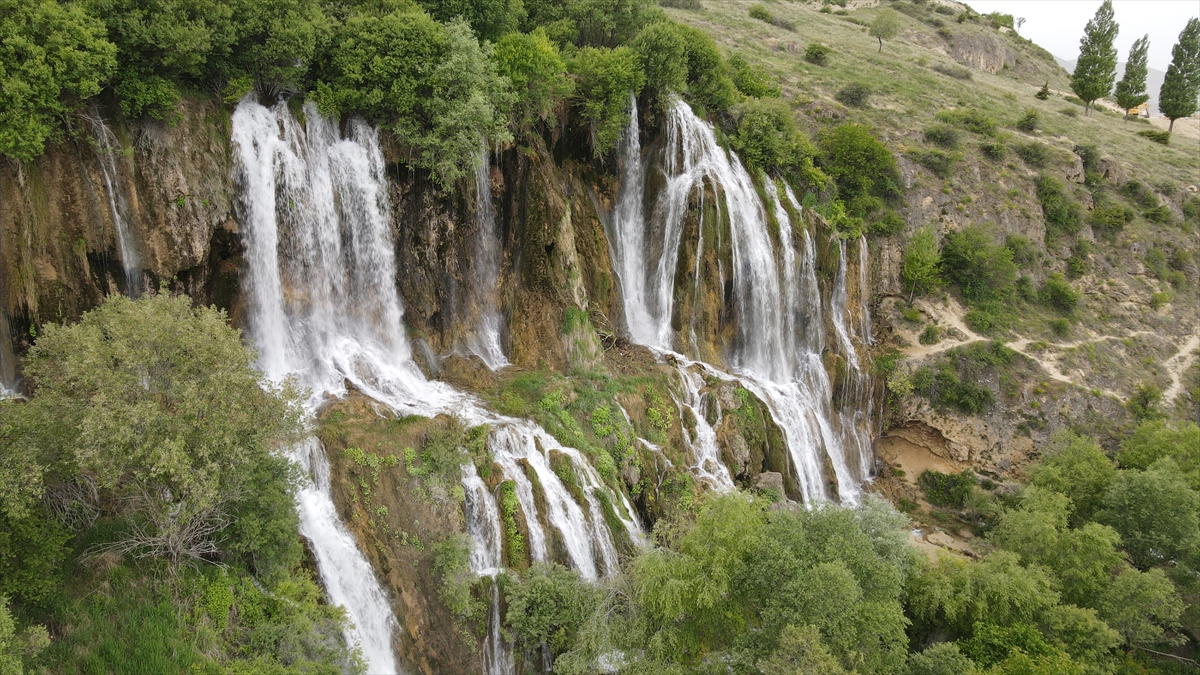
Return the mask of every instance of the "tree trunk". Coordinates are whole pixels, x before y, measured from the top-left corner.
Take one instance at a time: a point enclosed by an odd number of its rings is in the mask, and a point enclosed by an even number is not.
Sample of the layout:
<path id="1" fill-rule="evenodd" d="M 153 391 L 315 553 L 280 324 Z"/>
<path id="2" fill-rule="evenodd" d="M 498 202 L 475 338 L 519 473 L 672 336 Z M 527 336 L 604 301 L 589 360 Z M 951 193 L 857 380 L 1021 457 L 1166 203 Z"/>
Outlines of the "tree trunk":
<path id="1" fill-rule="evenodd" d="M 881 52 L 882 48 L 882 38 L 877 38 L 879 42 L 879 50 L 877 51 Z"/>
<path id="2" fill-rule="evenodd" d="M 1175 120 L 1175 118 L 1169 118 L 1169 124 L 1168 133 L 1172 133 L 1173 129 L 1173 125 Z"/>

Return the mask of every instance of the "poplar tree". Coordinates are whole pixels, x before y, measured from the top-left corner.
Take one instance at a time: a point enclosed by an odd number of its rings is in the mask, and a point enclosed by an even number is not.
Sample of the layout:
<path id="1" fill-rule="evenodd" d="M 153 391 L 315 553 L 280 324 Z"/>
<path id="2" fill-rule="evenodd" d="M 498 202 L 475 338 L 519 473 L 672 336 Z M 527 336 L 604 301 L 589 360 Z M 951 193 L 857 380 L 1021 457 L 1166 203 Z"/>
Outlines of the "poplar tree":
<path id="1" fill-rule="evenodd" d="M 1081 39 L 1080 55 L 1074 72 L 1071 78 L 1071 88 L 1085 104 L 1085 114 L 1088 114 L 1094 101 L 1110 94 L 1113 88 L 1116 76 L 1117 54 L 1114 43 L 1120 28 L 1115 21 L 1111 0 L 1105 0 L 1092 19 L 1086 25 L 1084 35 Z"/>
<path id="2" fill-rule="evenodd" d="M 1196 112 L 1198 105 L 1197 98 L 1200 94 L 1200 19 L 1192 18 L 1188 22 L 1172 51 L 1172 61 L 1168 69 L 1160 90 L 1159 109 L 1170 121 L 1169 131 L 1173 130 L 1173 124 L 1176 119 L 1189 116 Z"/>
<path id="3" fill-rule="evenodd" d="M 1145 103 L 1150 99 L 1146 91 L 1147 65 L 1149 41 L 1148 34 L 1133 43 L 1125 69 L 1122 80 L 1117 83 L 1115 93 L 1117 102 L 1125 112 L 1125 119 L 1128 120 L 1128 111 Z"/>

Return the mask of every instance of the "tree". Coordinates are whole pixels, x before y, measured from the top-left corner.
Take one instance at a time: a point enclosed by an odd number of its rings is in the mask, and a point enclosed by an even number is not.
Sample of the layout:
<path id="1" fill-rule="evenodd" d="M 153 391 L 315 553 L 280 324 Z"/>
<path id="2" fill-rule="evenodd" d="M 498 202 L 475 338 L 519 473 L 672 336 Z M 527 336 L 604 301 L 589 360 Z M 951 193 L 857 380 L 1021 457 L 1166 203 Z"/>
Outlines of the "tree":
<path id="1" fill-rule="evenodd" d="M 55 0 L 0 0 L 0 98 L 5 102 L 0 108 L 0 153 L 26 162 L 41 154 L 46 142 L 57 136 L 57 120 L 66 113 L 79 107 L 83 100 L 97 94 L 116 67 L 116 48 L 105 39 L 103 24 L 85 12 L 80 4 L 61 5 Z"/>
<path id="2" fill-rule="evenodd" d="M 791 181 L 813 185 L 819 189 L 828 182 L 822 173 L 812 164 L 817 151 L 805 134 L 798 128 L 791 110 L 782 100 L 773 98 L 762 99 L 750 98 L 737 108 L 737 131 L 730 138 L 731 145 L 748 167 L 787 177 Z"/>
<path id="3" fill-rule="evenodd" d="M 1146 84 L 1149 40 L 1148 34 L 1133 43 L 1122 79 L 1117 83 L 1115 93 L 1117 102 L 1125 112 L 1125 120 L 1128 121 L 1128 111 L 1139 106 L 1148 101 L 1149 97 L 1145 90 Z"/>
<path id="4" fill-rule="evenodd" d="M 912 654 L 908 660 L 909 675 L 972 675 L 978 672 L 975 663 L 969 658 L 961 653 L 958 644 L 951 642 L 940 642 L 929 647 L 919 654 Z"/>
<path id="5" fill-rule="evenodd" d="M 1158 569 L 1142 572 L 1126 566 L 1116 577 L 1101 602 L 1101 614 L 1107 623 L 1115 629 L 1127 643 L 1134 645 L 1152 645 L 1166 640 L 1166 630 L 1174 629 L 1184 610 L 1183 603 L 1171 582 L 1162 571 Z"/>
<path id="6" fill-rule="evenodd" d="M 1123 468 L 1146 469 L 1156 461 L 1164 457 L 1171 457 L 1176 463 L 1192 489 L 1200 491 L 1200 427 L 1191 421 L 1178 423 L 1165 420 L 1153 420 L 1141 423 L 1131 437 L 1121 443 L 1121 448 L 1117 455 L 1117 460 Z"/>
<path id="7" fill-rule="evenodd" d="M 257 476 L 264 465 L 287 468 L 274 449 L 299 429 L 299 411 L 289 390 L 264 389 L 262 377 L 253 367 L 254 353 L 243 345 L 238 332 L 229 327 L 223 311 L 192 307 L 190 298 L 151 294 L 136 301 L 114 295 L 71 326 L 48 325 L 30 351 L 25 372 L 34 385 L 32 400 L 13 411 L 24 419 L 25 440 L 49 469 L 45 481 L 51 493 L 75 480 L 96 487 L 101 507 L 112 503 L 128 527 L 104 548 L 179 561 L 207 558 L 227 552 L 220 545 L 222 533 L 266 495 Z M 283 542 L 253 540 L 242 543 L 283 553 L 284 560 L 260 558 L 259 572 L 298 561 L 300 552 L 295 538 L 296 516 L 291 504 L 291 476 L 284 470 L 273 504 L 258 513 L 284 524 L 262 528 L 262 537 L 284 537 Z"/>
<path id="8" fill-rule="evenodd" d="M 501 38 L 495 48 L 495 56 L 500 74 L 510 80 L 514 95 L 513 122 L 517 129 L 530 129 L 535 122 L 552 122 L 557 108 L 562 100 L 569 98 L 574 89 L 574 81 L 567 76 L 565 63 L 561 59 L 557 48 L 547 37 L 544 30 L 540 28 L 528 34 L 510 33 Z"/>
<path id="9" fill-rule="evenodd" d="M 1160 89 L 1159 109 L 1170 121 L 1169 132 L 1173 130 L 1174 120 L 1189 116 L 1196 112 L 1198 104 L 1197 99 L 1200 94 L 1200 19 L 1192 18 L 1187 23 L 1172 51 L 1172 60 Z"/>
<path id="10" fill-rule="evenodd" d="M 687 85 L 688 65 L 686 58 L 687 46 L 683 38 L 670 22 L 659 22 L 647 26 L 630 45 L 638 57 L 640 68 L 645 76 L 646 93 L 655 109 L 665 109 L 671 96 L 683 92 Z"/>
<path id="11" fill-rule="evenodd" d="M 839 196 L 848 203 L 858 196 L 869 194 L 888 199 L 896 197 L 900 192 L 896 161 L 890 150 L 864 125 L 847 123 L 825 131 L 820 138 L 820 145 L 823 152 L 820 165 L 824 172 L 837 181 Z"/>
<path id="12" fill-rule="evenodd" d="M 1017 17 L 1015 23 L 1015 28 L 1018 35 L 1020 29 L 1026 21 L 1026 17 Z"/>
<path id="13" fill-rule="evenodd" d="M 1050 95 L 1050 92 L 1048 86 L 1048 81 L 1039 90 L 1035 95 L 1036 98 L 1044 101 L 1048 99 Z"/>
<path id="14" fill-rule="evenodd" d="M 1029 468 L 1030 482 L 1035 486 L 1064 494 L 1070 498 L 1073 507 L 1070 517 L 1071 524 L 1077 527 L 1090 520 L 1103 503 L 1104 495 L 1117 476 L 1116 468 L 1097 442 L 1090 437 L 1077 435 L 1069 430 L 1061 430 L 1052 436 L 1048 445 L 1043 450 L 1043 459 Z"/>
<path id="15" fill-rule="evenodd" d="M 629 120 L 631 94 L 636 97 L 645 86 L 646 78 L 640 67 L 637 54 L 629 47 L 618 47 L 614 49 L 586 47 L 580 49 L 571 64 L 571 70 L 577 77 L 576 104 L 580 110 L 580 117 L 587 125 L 593 154 L 599 158 L 613 148 Z"/>
<path id="16" fill-rule="evenodd" d="M 841 666 L 837 659 L 822 642 L 819 631 L 814 626 L 805 626 L 801 628 L 789 625 L 781 633 L 778 647 L 769 658 L 758 663 L 758 669 L 765 675 L 844 675 L 848 672 Z"/>
<path id="17" fill-rule="evenodd" d="M 899 28 L 899 16 L 897 12 L 889 8 L 886 8 L 879 11 L 869 29 L 869 36 L 876 38 L 879 42 L 879 51 L 882 52 L 883 41 L 892 39 L 897 35 Z"/>
<path id="18" fill-rule="evenodd" d="M 1116 75 L 1117 52 L 1113 44 L 1120 28 L 1115 22 L 1111 0 L 1105 0 L 1093 18 L 1087 23 L 1080 45 L 1080 55 L 1074 72 L 1071 78 L 1071 88 L 1085 103 L 1085 114 L 1087 114 L 1095 100 L 1109 95 L 1112 91 Z"/>
<path id="19" fill-rule="evenodd" d="M 935 287 L 939 278 L 940 256 L 935 235 L 931 227 L 926 226 L 918 230 L 913 236 L 903 254 L 901 279 L 910 289 L 909 302 L 917 292 L 924 293 Z"/>
<path id="20" fill-rule="evenodd" d="M 1106 493 L 1104 508 L 1098 515 L 1098 520 L 1113 527 L 1119 534 L 1135 565 L 1142 569 L 1185 559 L 1194 552 L 1200 540 L 1200 496 L 1190 488 L 1174 460 L 1168 457 L 1155 461 L 1146 471 L 1124 470 Z"/>
<path id="21" fill-rule="evenodd" d="M 37 625 L 31 626 L 20 632 L 16 632 L 16 627 L 8 606 L 8 599 L 0 595 L 0 675 L 20 675 L 24 674 L 23 661 L 28 658 L 33 658 L 50 644 L 48 633 L 44 626 Z"/>
<path id="22" fill-rule="evenodd" d="M 1005 296 L 1015 284 L 1017 269 L 1012 259 L 1012 251 L 1006 247 L 995 243 L 989 230 L 980 225 L 969 225 L 960 232 L 949 232 L 944 236 L 941 253 L 941 268 L 945 277 L 951 282 L 959 285 L 965 299 L 972 302 L 998 299 Z"/>

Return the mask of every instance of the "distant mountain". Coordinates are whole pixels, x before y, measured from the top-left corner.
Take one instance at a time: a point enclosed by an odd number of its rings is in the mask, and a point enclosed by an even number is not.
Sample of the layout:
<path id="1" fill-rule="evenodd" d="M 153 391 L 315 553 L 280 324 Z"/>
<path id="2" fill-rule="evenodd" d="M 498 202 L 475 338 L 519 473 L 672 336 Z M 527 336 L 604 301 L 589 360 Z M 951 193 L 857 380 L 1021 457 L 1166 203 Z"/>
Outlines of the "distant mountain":
<path id="1" fill-rule="evenodd" d="M 1150 110 L 1152 115 L 1159 115 L 1158 102 L 1159 91 L 1165 77 L 1165 72 L 1152 68 L 1148 68 L 1147 77 L 1147 92 L 1150 96 L 1149 101 Z M 1078 59 L 1064 59 L 1055 55 L 1055 60 L 1069 73 L 1073 72 Z M 1118 63 L 1118 82 L 1123 74 L 1125 66 L 1124 62 Z"/>

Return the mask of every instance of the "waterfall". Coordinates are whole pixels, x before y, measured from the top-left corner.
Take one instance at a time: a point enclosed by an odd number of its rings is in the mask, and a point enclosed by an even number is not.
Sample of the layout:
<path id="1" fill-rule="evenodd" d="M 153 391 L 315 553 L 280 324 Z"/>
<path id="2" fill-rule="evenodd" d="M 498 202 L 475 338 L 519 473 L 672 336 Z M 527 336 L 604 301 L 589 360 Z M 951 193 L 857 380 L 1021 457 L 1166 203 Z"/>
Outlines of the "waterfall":
<path id="1" fill-rule="evenodd" d="M 834 287 L 830 297 L 830 313 L 836 336 L 842 355 L 846 358 L 853 370 L 859 370 L 859 364 L 856 351 L 851 340 L 851 328 L 849 312 L 847 301 L 846 274 L 847 259 L 845 239 L 837 242 L 839 253 L 839 263 L 835 278 Z"/>
<path id="2" fill-rule="evenodd" d="M 484 144 L 475 170 L 477 236 L 472 260 L 471 289 L 472 306 L 478 316 L 477 324 L 468 341 L 468 349 L 482 360 L 492 371 L 510 365 L 500 345 L 502 319 L 498 306 L 498 286 L 501 256 L 501 243 L 498 235 L 490 183 L 490 153 Z"/>
<path id="3" fill-rule="evenodd" d="M 694 420 L 695 432 L 691 432 L 683 425 L 684 440 L 692 451 L 694 472 L 699 480 L 713 489 L 721 492 L 733 490 L 735 485 L 728 469 L 721 460 L 714 426 L 707 421 L 704 410 L 704 394 L 700 393 L 705 381 L 702 372 L 716 374 L 702 363 L 676 358 L 676 367 L 683 389 L 684 397 L 676 399 L 682 420 L 685 407 L 690 412 Z M 716 404 L 716 426 L 721 424 L 721 408 Z"/>
<path id="4" fill-rule="evenodd" d="M 20 395 L 20 382 L 17 372 L 16 358 L 12 346 L 12 337 L 8 320 L 7 313 L 0 308 L 0 399 L 9 398 Z"/>
<path id="5" fill-rule="evenodd" d="M 120 177 L 116 162 L 116 156 L 120 149 L 119 141 L 116 136 L 108 127 L 98 112 L 93 110 L 90 117 L 97 153 L 116 232 L 115 232 L 123 270 L 127 294 L 134 299 L 140 296 L 144 282 L 141 261 L 128 221 L 129 208 L 128 203 L 119 186 Z"/>
<path id="6" fill-rule="evenodd" d="M 718 489 L 725 489 L 725 477 L 712 469 L 720 454 L 704 427 L 709 426 L 699 410 L 702 382 L 696 371 L 702 370 L 719 379 L 733 379 L 764 401 L 784 436 L 799 489 L 806 504 L 828 499 L 824 466 L 827 458 L 835 475 L 840 501 L 854 503 L 860 482 L 870 475 L 859 466 L 869 466 L 870 438 L 847 434 L 840 415 L 833 410 L 833 389 L 820 355 L 825 348 L 821 292 L 816 273 L 815 243 L 806 228 L 801 249 L 776 182 L 764 177 L 763 187 L 770 205 L 764 205 L 750 176 L 736 155 L 721 148 L 711 126 L 700 120 L 686 104 L 676 100 L 667 113 L 665 123 L 666 142 L 661 164 L 665 183 L 646 216 L 645 165 L 637 139 L 637 118 L 633 115 L 621 141 L 622 183 L 608 233 L 631 339 L 654 349 L 663 360 L 674 360 L 684 389 L 676 404 L 691 409 L 698 422 L 696 432 L 686 434 L 697 477 Z M 736 338 L 725 347 L 731 372 L 695 362 L 673 351 L 682 347 L 672 327 L 675 275 L 685 216 L 694 194 L 704 195 L 707 188 L 723 202 L 732 252 L 732 270 L 719 269 L 722 290 L 729 277 L 739 320 Z M 859 369 L 850 333 L 846 328 L 844 252 L 843 261 L 830 306 L 839 349 Z M 782 191 L 795 212 L 804 212 L 789 185 Z M 703 240 L 697 242 L 695 278 L 699 284 Z M 770 234 L 768 207 L 779 228 L 777 245 Z"/>
<path id="7" fill-rule="evenodd" d="M 239 104 L 232 117 L 232 136 L 246 266 L 245 283 L 249 316 L 247 334 L 259 352 L 258 366 L 273 382 L 293 377 L 312 393 L 307 406 L 313 413 L 327 395 L 345 395 L 347 383 L 400 414 L 455 415 L 470 425 L 490 425 L 488 446 L 505 479 L 512 480 L 528 530 L 533 560 L 550 560 L 551 554 L 526 465 L 535 473 L 547 511 L 545 519 L 563 541 L 569 564 L 589 580 L 618 570 L 616 546 L 606 520 L 600 493 L 604 493 L 632 540 L 640 544 L 645 537 L 625 494 L 604 485 L 598 473 L 577 450 L 562 445 L 533 422 L 495 415 L 475 399 L 442 383 L 427 381 L 412 360 L 402 321 L 383 161 L 376 131 L 360 120 L 348 121 L 344 134 L 310 102 L 304 106 L 305 124 L 299 124 L 284 101 L 269 108 L 247 99 Z M 390 645 L 397 626 L 388 597 L 350 535 L 338 521 L 328 486 L 328 463 L 321 445 L 313 440 L 293 451 L 293 458 L 312 479 L 297 498 L 303 531 L 312 541 L 320 574 L 333 603 L 345 606 L 354 624 L 346 638 L 362 645 L 371 673 L 397 671 Z M 469 533 L 473 539 L 472 569 L 483 577 L 498 574 L 500 531 L 495 502 L 472 468 L 462 467 Z M 489 674 L 513 671 L 499 629 L 499 597 L 496 587 L 484 658 Z M 550 465 L 553 452 L 561 454 L 577 478 L 583 502 L 579 504 Z"/>

